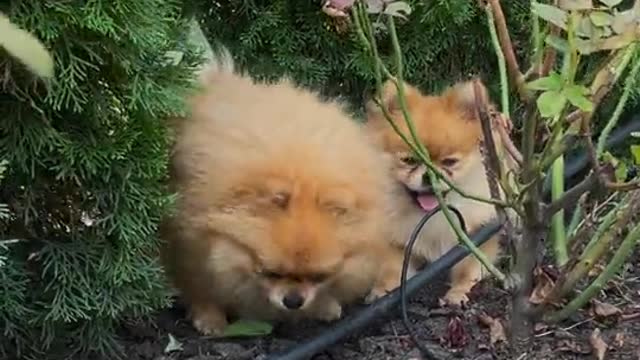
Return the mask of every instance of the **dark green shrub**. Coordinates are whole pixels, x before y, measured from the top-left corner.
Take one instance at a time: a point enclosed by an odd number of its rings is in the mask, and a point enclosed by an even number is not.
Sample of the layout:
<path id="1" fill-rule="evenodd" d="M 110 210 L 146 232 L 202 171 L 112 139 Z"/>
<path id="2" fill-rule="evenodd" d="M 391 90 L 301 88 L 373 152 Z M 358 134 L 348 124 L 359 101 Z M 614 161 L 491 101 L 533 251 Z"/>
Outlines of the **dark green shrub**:
<path id="1" fill-rule="evenodd" d="M 293 1 L 285 0 L 255 1 L 202 2 L 209 10 L 198 13 L 209 40 L 226 44 L 240 64 L 246 67 L 251 74 L 260 78 L 271 79 L 287 74 L 302 84 L 318 89 L 327 96 L 343 96 L 358 109 L 373 85 L 374 78 L 365 55 L 352 27 L 338 22 L 322 13 L 320 1 Z M 397 28 L 405 57 L 405 78 L 426 91 L 434 91 L 472 74 L 479 74 L 492 85 L 498 82 L 496 59 L 490 42 L 485 14 L 475 1 L 459 0 L 442 1 L 408 1 L 413 6 L 413 13 Z M 518 49 L 524 56 L 529 46 L 528 34 L 524 33 L 529 24 L 529 1 L 513 1 L 505 4 Z M 386 58 L 392 52 L 386 34 L 380 33 L 379 42 Z"/>
<path id="2" fill-rule="evenodd" d="M 37 354 L 76 351 L 108 352 L 116 349 L 113 334 L 117 321 L 129 317 L 141 317 L 168 304 L 169 294 L 157 259 L 158 241 L 155 234 L 157 223 L 172 198 L 165 188 L 168 141 L 165 119 L 182 111 L 183 93 L 191 87 L 192 70 L 199 58 L 180 43 L 187 30 L 179 0 L 56 1 L 16 0 L 3 3 L 0 8 L 15 23 L 31 32 L 48 45 L 55 58 L 56 77 L 48 86 L 34 78 L 19 62 L 0 51 L 0 158 L 8 160 L 8 170 L 2 182 L 0 202 L 8 205 L 11 215 L 0 219 L 0 241 L 17 240 L 4 243 L 0 251 L 3 261 L 0 271 L 0 357 L 19 352 L 39 358 Z M 181 62 L 170 62 L 167 51 L 183 51 Z"/>

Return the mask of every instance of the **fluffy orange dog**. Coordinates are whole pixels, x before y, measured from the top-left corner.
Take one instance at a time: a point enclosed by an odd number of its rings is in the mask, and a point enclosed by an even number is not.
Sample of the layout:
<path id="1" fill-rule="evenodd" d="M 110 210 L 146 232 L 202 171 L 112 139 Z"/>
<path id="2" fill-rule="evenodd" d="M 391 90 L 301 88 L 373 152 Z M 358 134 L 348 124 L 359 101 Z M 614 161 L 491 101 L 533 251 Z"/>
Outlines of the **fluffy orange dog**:
<path id="1" fill-rule="evenodd" d="M 475 99 L 472 81 L 457 84 L 438 96 L 426 96 L 410 85 L 405 85 L 408 109 L 415 124 L 418 136 L 429 152 L 434 164 L 455 184 L 469 194 L 490 198 L 490 192 L 480 151 L 479 143 L 483 137 L 480 122 L 474 109 Z M 391 127 L 378 107 L 371 102 L 367 106 L 369 131 L 392 159 L 392 171 L 396 179 L 404 186 L 406 191 L 397 194 L 395 207 L 391 237 L 396 244 L 403 246 L 417 223 L 424 213 L 436 207 L 438 203 L 426 176 L 426 167 L 414 157 L 409 148 Z M 418 260 L 435 260 L 458 243 L 456 236 L 442 213 L 438 213 L 427 222 L 416 243 L 413 252 Z M 444 299 L 448 304 L 459 305 L 468 301 L 467 294 L 482 277 L 483 266 L 471 255 L 453 268 L 451 275 L 451 287 Z M 446 201 L 460 210 L 470 233 L 496 216 L 493 205 L 464 198 L 458 193 L 447 188 L 444 192 Z M 381 99 L 402 131 L 410 138 L 402 113 L 394 84 L 389 81 L 385 86 Z M 494 261 L 499 253 L 499 240 L 497 235 L 480 248 Z M 486 89 L 481 86 L 486 99 Z"/>
<path id="2" fill-rule="evenodd" d="M 234 72 L 230 62 L 222 61 L 202 74 L 204 90 L 191 98 L 191 115 L 178 129 L 172 161 L 172 181 L 179 195 L 176 213 L 164 222 L 162 232 L 168 244 L 163 256 L 168 272 L 189 306 L 194 326 L 204 334 L 218 334 L 226 327 L 229 316 L 267 320 L 283 320 L 301 318 L 332 320 L 340 317 L 343 305 L 363 297 L 375 285 L 387 289 L 397 286 L 398 272 L 386 272 L 388 278 L 376 278 L 384 268 L 380 263 L 389 258 L 390 246 L 380 234 L 386 217 L 384 207 L 389 204 L 390 188 L 395 185 L 381 162 L 381 153 L 358 124 L 349 118 L 338 104 L 320 101 L 315 95 L 297 88 L 285 81 L 274 85 L 258 84 Z"/>

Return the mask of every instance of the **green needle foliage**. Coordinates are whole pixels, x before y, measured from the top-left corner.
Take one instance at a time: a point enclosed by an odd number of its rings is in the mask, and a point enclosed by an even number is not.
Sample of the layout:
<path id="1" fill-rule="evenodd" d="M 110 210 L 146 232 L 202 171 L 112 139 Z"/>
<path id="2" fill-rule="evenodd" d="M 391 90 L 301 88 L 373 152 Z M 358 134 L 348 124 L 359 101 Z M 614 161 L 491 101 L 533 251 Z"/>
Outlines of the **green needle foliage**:
<path id="1" fill-rule="evenodd" d="M 261 79 L 271 80 L 286 74 L 299 83 L 317 89 L 325 95 L 343 97 L 358 109 L 374 87 L 374 75 L 370 62 L 359 41 L 352 25 L 330 17 L 321 12 L 321 1 L 255 0 L 231 1 L 203 1 L 203 9 L 198 14 L 207 37 L 214 43 L 222 43 L 228 47 L 240 65 L 246 67 L 250 74 Z M 425 91 L 436 91 L 462 78 L 479 74 L 498 90 L 497 64 L 487 30 L 485 14 L 475 1 L 461 0 L 409 1 L 413 11 L 406 21 L 399 21 L 398 34 L 405 61 L 405 79 L 417 85 Z M 525 31 L 529 26 L 529 1 L 514 1 L 505 4 L 513 36 L 517 36 L 523 57 L 529 47 L 529 36 Z M 383 60 L 393 69 L 391 56 L 392 50 L 388 35 L 381 26 L 378 35 L 378 42 Z"/>
<path id="2" fill-rule="evenodd" d="M 201 58 L 183 43 L 187 28 L 180 0 L 55 1 L 51 0 L 12 0 L 0 4 L 0 10 L 18 26 L 30 32 L 43 42 L 54 57 L 55 75 L 51 81 L 40 80 L 19 61 L 0 49 L 0 157 L 8 162 L 0 190 L 0 202 L 7 205 L 0 218 L 0 359 L 15 354 L 36 358 L 76 352 L 111 354 L 118 350 L 114 336 L 117 322 L 130 317 L 140 318 L 169 303 L 170 297 L 158 259 L 157 225 L 172 198 L 165 185 L 169 141 L 166 120 L 182 113 L 184 93 L 192 88 L 193 70 Z"/>

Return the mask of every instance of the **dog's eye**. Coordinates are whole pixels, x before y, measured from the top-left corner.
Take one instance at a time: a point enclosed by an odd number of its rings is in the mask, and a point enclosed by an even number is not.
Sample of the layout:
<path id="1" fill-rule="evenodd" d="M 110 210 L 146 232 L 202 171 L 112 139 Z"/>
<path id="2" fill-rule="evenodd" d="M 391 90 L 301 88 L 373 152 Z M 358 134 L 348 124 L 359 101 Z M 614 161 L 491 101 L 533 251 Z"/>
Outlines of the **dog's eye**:
<path id="1" fill-rule="evenodd" d="M 283 209 L 287 209 L 290 199 L 290 194 L 283 192 L 282 192 L 275 194 L 272 198 L 272 203 L 277 206 Z"/>
<path id="2" fill-rule="evenodd" d="M 273 279 L 280 279 L 284 277 L 284 275 L 277 272 L 266 270 L 261 270 L 257 273 L 260 275 L 266 278 Z"/>
<path id="3" fill-rule="evenodd" d="M 459 160 L 455 158 L 446 158 L 441 161 L 441 163 L 442 165 L 448 167 L 455 166 L 458 162 Z"/>
<path id="4" fill-rule="evenodd" d="M 337 206 L 333 206 L 329 208 L 331 209 L 330 210 L 333 215 L 337 217 L 342 216 L 343 216 L 347 213 L 347 209 L 343 207 Z"/>
<path id="5" fill-rule="evenodd" d="M 419 162 L 420 161 L 416 158 L 412 156 L 405 156 L 400 159 L 403 163 L 404 163 L 408 165 L 417 165 Z"/>
<path id="6" fill-rule="evenodd" d="M 328 279 L 330 275 L 326 273 L 316 273 L 312 274 L 309 274 L 307 277 L 308 280 L 312 282 L 318 283 L 326 281 Z"/>

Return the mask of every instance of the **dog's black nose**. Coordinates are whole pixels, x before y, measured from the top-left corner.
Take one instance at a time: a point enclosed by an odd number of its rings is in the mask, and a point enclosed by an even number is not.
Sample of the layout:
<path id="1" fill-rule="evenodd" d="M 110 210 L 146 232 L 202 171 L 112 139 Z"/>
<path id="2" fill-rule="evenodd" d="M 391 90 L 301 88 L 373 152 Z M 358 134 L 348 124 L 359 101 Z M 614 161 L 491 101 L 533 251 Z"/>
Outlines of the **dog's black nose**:
<path id="1" fill-rule="evenodd" d="M 299 309 L 304 303 L 304 298 L 297 292 L 293 291 L 284 296 L 284 297 L 282 301 L 285 307 L 292 310 Z"/>
<path id="2" fill-rule="evenodd" d="M 425 186 L 431 186 L 431 180 L 426 170 L 422 177 L 422 184 Z"/>

